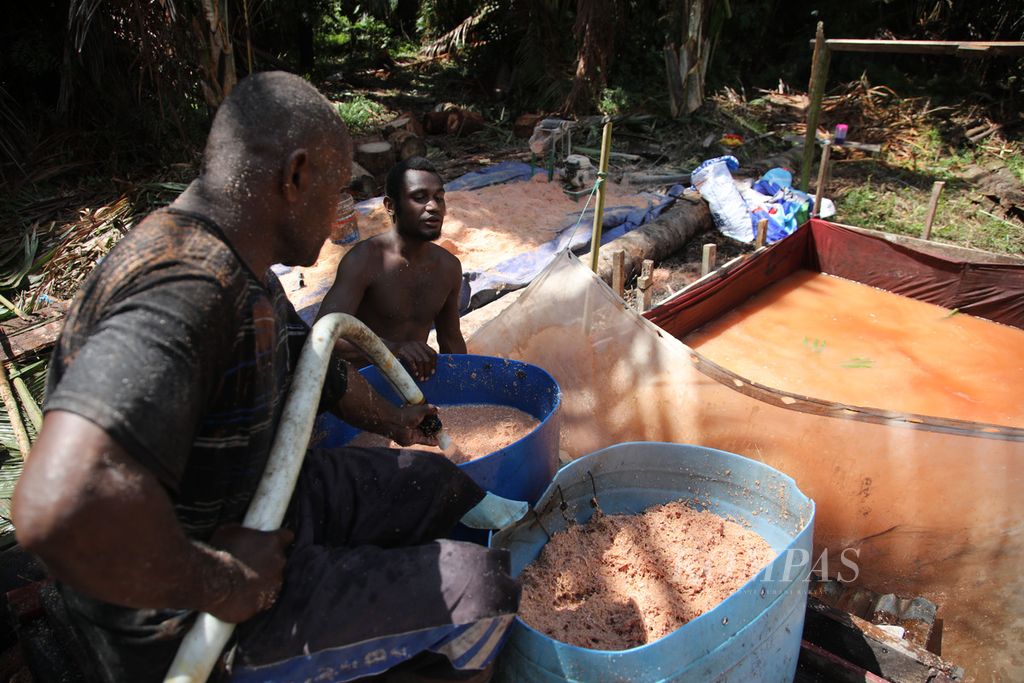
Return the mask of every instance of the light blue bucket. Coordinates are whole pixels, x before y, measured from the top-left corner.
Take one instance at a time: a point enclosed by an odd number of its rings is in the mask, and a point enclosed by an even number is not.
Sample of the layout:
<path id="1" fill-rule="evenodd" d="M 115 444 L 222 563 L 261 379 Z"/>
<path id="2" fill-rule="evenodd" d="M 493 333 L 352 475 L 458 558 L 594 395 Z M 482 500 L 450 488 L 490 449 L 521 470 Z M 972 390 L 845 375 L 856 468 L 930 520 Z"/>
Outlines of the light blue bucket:
<path id="1" fill-rule="evenodd" d="M 595 512 L 589 501 L 595 496 L 606 514 L 636 514 L 650 507 L 681 499 L 696 501 L 694 506 L 740 522 L 763 536 L 777 554 L 772 562 L 720 605 L 655 642 L 624 651 L 593 650 L 565 644 L 536 631 L 517 617 L 499 660 L 494 681 L 509 683 L 577 681 L 581 683 L 689 681 L 792 681 L 797 665 L 807 597 L 807 579 L 811 568 L 814 503 L 799 491 L 793 479 L 766 465 L 731 453 L 703 447 L 665 443 L 637 442 L 611 446 L 574 461 L 560 470 L 537 504 L 536 514 L 494 536 L 492 545 L 510 550 L 514 576 L 538 556 L 549 536 L 568 527 L 567 518 L 584 524 Z M 563 498 L 568 508 L 560 510 Z"/>

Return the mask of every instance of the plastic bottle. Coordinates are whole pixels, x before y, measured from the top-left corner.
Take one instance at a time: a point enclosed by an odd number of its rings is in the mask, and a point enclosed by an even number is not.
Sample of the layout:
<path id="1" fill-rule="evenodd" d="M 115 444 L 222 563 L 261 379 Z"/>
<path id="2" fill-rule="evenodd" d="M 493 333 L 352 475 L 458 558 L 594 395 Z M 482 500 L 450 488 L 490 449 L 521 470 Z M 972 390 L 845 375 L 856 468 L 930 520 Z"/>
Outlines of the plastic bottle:
<path id="1" fill-rule="evenodd" d="M 833 144 L 838 145 L 843 145 L 845 141 L 848 130 L 848 126 L 845 124 L 837 124 L 835 128 L 833 139 Z"/>
<path id="2" fill-rule="evenodd" d="M 354 207 L 354 201 L 351 195 L 345 194 L 340 201 L 335 221 L 330 237 L 335 244 L 349 244 L 358 240 L 360 235 L 358 228 L 358 213 Z"/>

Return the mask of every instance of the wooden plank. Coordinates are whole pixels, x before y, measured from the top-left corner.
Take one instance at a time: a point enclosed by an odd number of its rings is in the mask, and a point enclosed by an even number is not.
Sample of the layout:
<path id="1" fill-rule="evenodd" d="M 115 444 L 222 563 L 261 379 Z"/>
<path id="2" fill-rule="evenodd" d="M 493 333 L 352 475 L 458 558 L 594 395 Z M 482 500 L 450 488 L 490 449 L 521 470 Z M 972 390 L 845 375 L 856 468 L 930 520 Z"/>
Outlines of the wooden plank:
<path id="1" fill-rule="evenodd" d="M 637 302 L 637 309 L 642 313 L 651 308 L 653 277 L 653 268 L 654 262 L 649 259 L 645 259 L 642 264 L 641 273 L 637 280 L 637 287 L 638 291 Z"/>
<path id="2" fill-rule="evenodd" d="M 892 635 L 876 625 L 840 610 L 831 607 L 809 596 L 803 636 L 805 640 L 871 673 L 897 683 L 923 683 L 934 680 L 936 674 L 941 673 L 955 680 L 963 678 L 963 670 L 913 643 Z"/>
<path id="3" fill-rule="evenodd" d="M 828 675 L 828 680 L 837 683 L 886 683 L 886 680 L 842 658 L 837 655 L 806 640 L 801 640 L 800 667 Z"/>
<path id="4" fill-rule="evenodd" d="M 703 277 L 715 269 L 717 245 L 714 243 L 703 244 L 702 259 L 701 274 Z"/>
<path id="5" fill-rule="evenodd" d="M 938 201 L 944 186 L 944 181 L 936 181 L 933 185 L 932 191 L 926 216 L 921 238 L 925 240 L 930 240 L 933 221 L 936 213 Z"/>
<path id="6" fill-rule="evenodd" d="M 824 42 L 829 50 L 841 52 L 893 53 L 914 54 L 982 56 L 990 54 L 1001 55 L 1024 55 L 1024 42 L 1018 41 L 941 41 L 907 40 L 833 39 L 829 39 Z"/>

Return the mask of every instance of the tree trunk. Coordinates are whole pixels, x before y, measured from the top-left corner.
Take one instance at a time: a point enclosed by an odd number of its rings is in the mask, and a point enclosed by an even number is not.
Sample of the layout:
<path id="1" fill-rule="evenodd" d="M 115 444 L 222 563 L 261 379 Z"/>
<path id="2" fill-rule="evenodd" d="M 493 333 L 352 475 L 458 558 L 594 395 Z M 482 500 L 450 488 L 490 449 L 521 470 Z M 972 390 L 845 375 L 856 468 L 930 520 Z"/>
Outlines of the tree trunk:
<path id="1" fill-rule="evenodd" d="M 678 51 L 672 41 L 664 48 L 671 114 L 676 117 L 691 113 L 700 107 L 704 99 L 704 88 L 707 69 L 721 21 L 729 12 L 728 3 L 720 3 L 715 0 L 686 0 L 673 19 L 672 24 L 679 24 L 681 28 L 681 45 Z"/>
<path id="2" fill-rule="evenodd" d="M 204 78 L 201 84 L 204 97 L 211 110 L 215 110 L 228 95 L 236 82 L 236 74 L 226 0 L 202 0 L 202 5 L 205 25 L 199 33 L 204 37 L 205 49 L 201 66 Z"/>
<path id="3" fill-rule="evenodd" d="M 615 0 L 577 0 L 577 12 L 573 33 L 578 47 L 575 76 L 571 90 L 562 107 L 562 111 L 568 113 L 582 113 L 593 109 L 607 84 L 607 69 L 613 52 L 617 9 Z"/>
<path id="4" fill-rule="evenodd" d="M 602 246 L 599 257 L 598 276 L 611 286 L 613 270 L 613 254 L 617 251 L 624 252 L 624 268 L 626 281 L 639 272 L 643 261 L 649 259 L 659 262 L 680 249 L 692 236 L 714 226 L 707 202 L 698 199 L 694 202 L 685 198 L 679 198 L 675 205 L 656 219 Z"/>
<path id="5" fill-rule="evenodd" d="M 394 151 L 390 143 L 383 141 L 363 143 L 355 149 L 355 161 L 377 178 L 384 176 L 395 162 Z"/>

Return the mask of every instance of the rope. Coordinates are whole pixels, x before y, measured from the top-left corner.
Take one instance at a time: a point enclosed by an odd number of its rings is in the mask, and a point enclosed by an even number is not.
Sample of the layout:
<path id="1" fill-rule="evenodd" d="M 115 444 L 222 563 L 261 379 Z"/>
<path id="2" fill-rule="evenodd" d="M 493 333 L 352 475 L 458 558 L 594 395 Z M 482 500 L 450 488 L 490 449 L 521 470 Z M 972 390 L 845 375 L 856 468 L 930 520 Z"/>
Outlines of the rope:
<path id="1" fill-rule="evenodd" d="M 597 172 L 597 178 L 585 204 L 583 209 L 580 213 L 579 217 L 563 248 L 563 251 L 568 250 L 571 245 L 573 236 L 574 237 L 591 201 L 598 191 L 600 187 L 604 182 L 608 173 Z"/>

